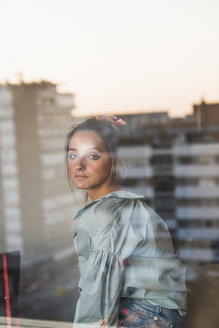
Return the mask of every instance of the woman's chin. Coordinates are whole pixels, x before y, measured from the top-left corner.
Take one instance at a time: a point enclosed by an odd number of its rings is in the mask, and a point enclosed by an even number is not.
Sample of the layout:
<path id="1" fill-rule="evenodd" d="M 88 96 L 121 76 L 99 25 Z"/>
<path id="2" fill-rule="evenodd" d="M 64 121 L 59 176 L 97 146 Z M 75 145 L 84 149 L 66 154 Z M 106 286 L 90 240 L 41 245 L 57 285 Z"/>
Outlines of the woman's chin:
<path id="1" fill-rule="evenodd" d="M 75 184 L 75 187 L 78 189 L 87 189 L 86 186 L 85 186 L 81 184 Z"/>
<path id="2" fill-rule="evenodd" d="M 88 188 L 87 184 L 81 181 L 74 181 L 73 183 L 76 188 L 79 189 L 87 189 Z"/>

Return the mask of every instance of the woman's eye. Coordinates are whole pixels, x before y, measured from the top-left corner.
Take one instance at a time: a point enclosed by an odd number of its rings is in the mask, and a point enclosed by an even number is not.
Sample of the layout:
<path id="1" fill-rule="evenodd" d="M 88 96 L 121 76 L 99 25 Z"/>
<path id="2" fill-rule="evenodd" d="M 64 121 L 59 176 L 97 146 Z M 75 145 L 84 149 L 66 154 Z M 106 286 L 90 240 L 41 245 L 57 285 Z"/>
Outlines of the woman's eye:
<path id="1" fill-rule="evenodd" d="M 71 159 L 75 159 L 76 157 L 76 155 L 74 154 L 69 154 L 69 158 Z"/>
<path id="2" fill-rule="evenodd" d="M 94 155 L 90 155 L 89 158 L 96 160 L 97 160 L 101 157 L 99 155 L 93 154 Z"/>

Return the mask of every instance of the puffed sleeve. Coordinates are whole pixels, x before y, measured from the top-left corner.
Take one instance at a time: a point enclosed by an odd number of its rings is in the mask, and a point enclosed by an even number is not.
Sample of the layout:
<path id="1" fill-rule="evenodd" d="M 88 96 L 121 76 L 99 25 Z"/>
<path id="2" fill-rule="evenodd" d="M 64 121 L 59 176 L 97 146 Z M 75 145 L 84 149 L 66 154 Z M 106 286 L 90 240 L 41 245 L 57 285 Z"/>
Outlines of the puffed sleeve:
<path id="1" fill-rule="evenodd" d="M 73 328 L 92 327 L 101 327 L 102 322 L 106 323 L 104 327 L 117 327 L 120 297 L 123 285 L 125 268 L 124 260 L 130 256 L 136 246 L 134 240 L 127 242 L 126 237 L 128 231 L 133 210 L 134 203 L 130 200 L 126 200 L 122 205 L 118 211 L 114 211 L 115 215 L 109 229 L 99 230 L 94 236 L 90 237 L 90 249 L 86 272 L 83 281 L 81 294 L 77 305 Z"/>

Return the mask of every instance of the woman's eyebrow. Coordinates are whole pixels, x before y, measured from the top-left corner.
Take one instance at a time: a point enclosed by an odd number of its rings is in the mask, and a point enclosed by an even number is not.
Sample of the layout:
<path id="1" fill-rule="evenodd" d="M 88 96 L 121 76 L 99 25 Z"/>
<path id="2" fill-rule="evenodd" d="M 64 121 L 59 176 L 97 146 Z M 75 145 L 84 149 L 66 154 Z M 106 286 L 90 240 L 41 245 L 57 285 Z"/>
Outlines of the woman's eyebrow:
<path id="1" fill-rule="evenodd" d="M 103 150 L 101 148 L 97 147 L 92 147 L 88 149 L 91 150 L 97 150 L 101 152 L 103 152 Z M 68 151 L 77 151 L 77 149 L 73 148 L 68 148 Z"/>
<path id="2" fill-rule="evenodd" d="M 95 149 L 101 152 L 103 152 L 103 150 L 101 148 L 97 147 L 93 147 L 89 149 L 93 150 Z"/>

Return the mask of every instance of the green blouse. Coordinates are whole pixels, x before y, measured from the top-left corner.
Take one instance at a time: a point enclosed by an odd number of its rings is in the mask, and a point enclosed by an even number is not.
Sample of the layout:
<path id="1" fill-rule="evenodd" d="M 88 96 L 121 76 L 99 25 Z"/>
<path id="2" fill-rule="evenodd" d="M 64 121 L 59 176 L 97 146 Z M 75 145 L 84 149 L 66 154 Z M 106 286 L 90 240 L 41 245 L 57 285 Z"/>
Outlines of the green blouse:
<path id="1" fill-rule="evenodd" d="M 144 197 L 125 191 L 116 191 L 107 194 L 92 202 L 80 210 L 73 218 L 77 220 L 77 229 L 73 239 L 78 258 L 79 269 L 81 274 L 79 285 L 80 296 L 77 304 L 73 327 L 99 327 L 104 319 L 106 327 L 117 326 L 120 297 L 137 298 L 143 298 L 156 305 L 172 309 L 178 309 L 181 315 L 186 314 L 186 301 L 187 291 L 185 283 L 185 268 L 174 252 L 171 237 L 165 222 L 140 198 Z"/>

